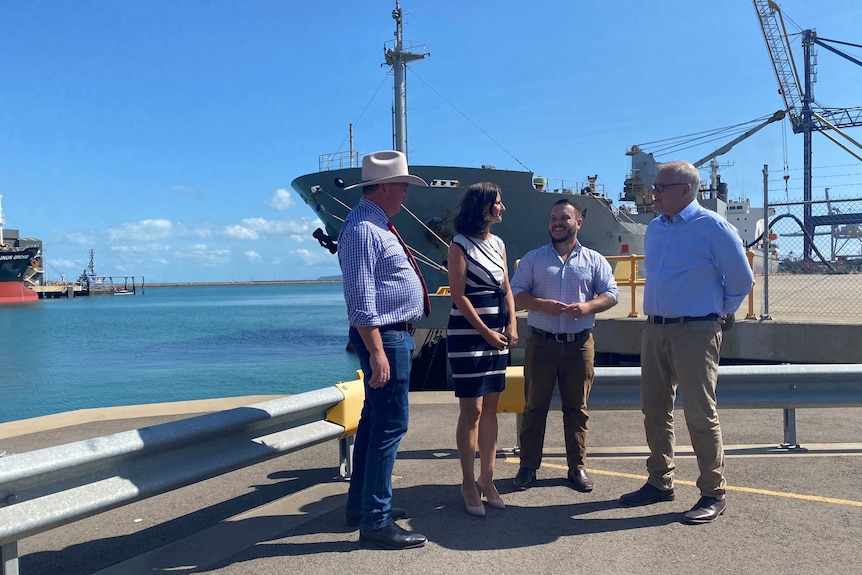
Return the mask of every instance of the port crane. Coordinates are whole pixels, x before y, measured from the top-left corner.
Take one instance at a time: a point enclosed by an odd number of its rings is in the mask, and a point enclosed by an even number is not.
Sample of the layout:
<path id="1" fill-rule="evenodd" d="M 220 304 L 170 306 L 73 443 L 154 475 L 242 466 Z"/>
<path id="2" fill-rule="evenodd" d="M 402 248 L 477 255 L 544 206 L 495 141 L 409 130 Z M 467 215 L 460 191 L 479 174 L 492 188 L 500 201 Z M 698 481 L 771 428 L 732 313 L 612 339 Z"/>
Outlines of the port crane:
<path id="1" fill-rule="evenodd" d="M 837 133 L 862 151 L 862 145 L 844 132 L 842 128 L 862 126 L 862 107 L 828 108 L 820 105 L 813 97 L 813 85 L 816 80 L 816 46 L 822 47 L 860 66 L 862 62 L 836 48 L 834 44 L 862 47 L 860 45 L 819 37 L 813 29 L 802 30 L 803 64 L 803 81 L 801 82 L 790 47 L 789 39 L 779 6 L 772 0 L 753 0 L 763 35 L 793 132 L 803 134 L 803 223 L 806 233 L 803 254 L 805 259 L 810 259 L 815 229 L 819 226 L 832 226 L 862 223 L 862 213 L 848 214 L 835 213 L 819 216 L 812 215 L 812 134 L 817 131 L 862 162 L 862 154 L 839 141 L 831 132 Z"/>

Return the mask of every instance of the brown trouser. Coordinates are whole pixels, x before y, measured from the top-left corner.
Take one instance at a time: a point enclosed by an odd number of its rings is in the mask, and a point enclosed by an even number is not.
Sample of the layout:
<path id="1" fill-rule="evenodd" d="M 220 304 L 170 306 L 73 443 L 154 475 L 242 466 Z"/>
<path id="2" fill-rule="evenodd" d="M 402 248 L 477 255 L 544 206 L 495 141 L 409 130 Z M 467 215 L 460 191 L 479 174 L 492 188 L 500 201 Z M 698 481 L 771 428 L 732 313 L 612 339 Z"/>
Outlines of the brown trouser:
<path id="1" fill-rule="evenodd" d="M 519 465 L 537 470 L 541 465 L 547 417 L 555 386 L 559 382 L 568 468 L 570 473 L 585 467 L 588 421 L 587 402 L 594 375 L 594 340 L 591 334 L 583 340 L 562 343 L 530 333 L 525 352 L 525 407 L 523 412 L 520 439 L 521 455 Z"/>
<path id="2" fill-rule="evenodd" d="M 697 483 L 702 495 L 722 498 L 725 494 L 724 457 L 722 437 L 716 405 L 716 386 L 722 333 L 717 319 L 661 325 L 646 323 L 642 336 L 641 359 L 641 395 L 647 444 L 651 454 L 647 460 L 648 483 L 663 490 L 673 487 L 675 442 L 673 409 L 677 388 L 681 396 L 687 425 L 700 473 Z"/>

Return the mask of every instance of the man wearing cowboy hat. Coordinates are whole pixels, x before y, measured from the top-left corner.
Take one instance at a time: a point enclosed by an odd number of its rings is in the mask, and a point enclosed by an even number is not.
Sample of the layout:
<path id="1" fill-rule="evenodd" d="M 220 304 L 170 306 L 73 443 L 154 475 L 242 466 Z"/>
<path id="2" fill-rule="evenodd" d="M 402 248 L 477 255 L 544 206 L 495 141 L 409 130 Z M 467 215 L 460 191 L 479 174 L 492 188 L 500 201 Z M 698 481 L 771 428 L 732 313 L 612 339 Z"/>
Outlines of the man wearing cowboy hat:
<path id="1" fill-rule="evenodd" d="M 421 178 L 409 174 L 405 154 L 395 151 L 380 151 L 363 156 L 361 183 L 348 186 L 345 190 L 362 186 L 362 197 L 347 216 L 338 238 L 338 254 L 350 326 L 349 340 L 359 358 L 364 375 L 365 399 L 355 439 L 353 467 L 346 512 L 346 524 L 360 528 L 359 542 L 362 546 L 397 549 L 423 546 L 426 536 L 400 528 L 393 520 L 406 516 L 405 510 L 392 507 L 392 474 L 399 444 L 407 429 L 409 378 L 414 342 L 410 333 L 411 324 L 421 318 L 426 294 L 421 277 L 391 224 L 390 218 L 400 210 L 402 202 L 406 200 L 408 184 L 428 187 Z"/>

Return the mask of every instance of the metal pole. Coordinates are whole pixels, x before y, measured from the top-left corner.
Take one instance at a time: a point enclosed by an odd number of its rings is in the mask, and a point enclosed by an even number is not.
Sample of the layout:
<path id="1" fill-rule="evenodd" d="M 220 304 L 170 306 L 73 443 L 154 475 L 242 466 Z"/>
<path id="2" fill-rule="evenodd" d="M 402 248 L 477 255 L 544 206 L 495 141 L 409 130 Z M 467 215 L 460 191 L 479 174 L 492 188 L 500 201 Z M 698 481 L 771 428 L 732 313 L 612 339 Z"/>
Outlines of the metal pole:
<path id="1" fill-rule="evenodd" d="M 339 440 L 340 468 L 340 474 L 342 478 L 347 479 L 351 478 L 353 470 L 353 454 L 354 450 L 355 436 L 350 436 Z"/>
<path id="2" fill-rule="evenodd" d="M 797 441 L 796 424 L 796 408 L 786 408 L 783 410 L 784 414 L 784 442 L 778 447 L 781 449 L 791 451 L 807 451 L 807 449 L 800 446 Z"/>
<path id="3" fill-rule="evenodd" d="M 13 542 L 0 547 L 0 567 L 2 567 L 1 575 L 19 575 L 17 544 L 17 542 Z"/>
<path id="4" fill-rule="evenodd" d="M 760 320 L 770 320 L 769 309 L 769 265 L 770 261 L 769 256 L 770 239 L 769 238 L 771 231 L 769 224 L 768 183 L 768 165 L 764 164 L 762 172 L 763 178 L 763 211 L 764 231 L 763 250 L 764 272 L 763 299 L 763 308 Z"/>

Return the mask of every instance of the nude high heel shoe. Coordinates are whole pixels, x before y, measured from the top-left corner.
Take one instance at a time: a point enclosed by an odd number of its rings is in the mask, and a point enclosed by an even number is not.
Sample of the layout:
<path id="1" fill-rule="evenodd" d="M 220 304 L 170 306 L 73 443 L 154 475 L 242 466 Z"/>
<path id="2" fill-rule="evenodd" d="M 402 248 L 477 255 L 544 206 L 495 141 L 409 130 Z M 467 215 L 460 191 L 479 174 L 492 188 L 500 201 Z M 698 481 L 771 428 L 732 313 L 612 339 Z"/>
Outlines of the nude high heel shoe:
<path id="1" fill-rule="evenodd" d="M 489 497 L 482 489 L 477 482 L 476 485 L 481 495 L 485 494 L 488 506 L 497 509 L 505 509 L 505 504 L 501 497 L 497 493 L 497 497 L 493 498 Z"/>
<path id="2" fill-rule="evenodd" d="M 480 501 L 479 505 L 472 506 L 467 502 L 467 498 L 464 492 L 464 489 L 462 485 L 462 496 L 464 500 L 465 508 L 468 514 L 479 517 L 483 517 L 487 514 L 484 506 L 481 501 L 481 493 L 478 489 L 478 484 L 477 486 L 477 491 L 479 491 Z"/>

